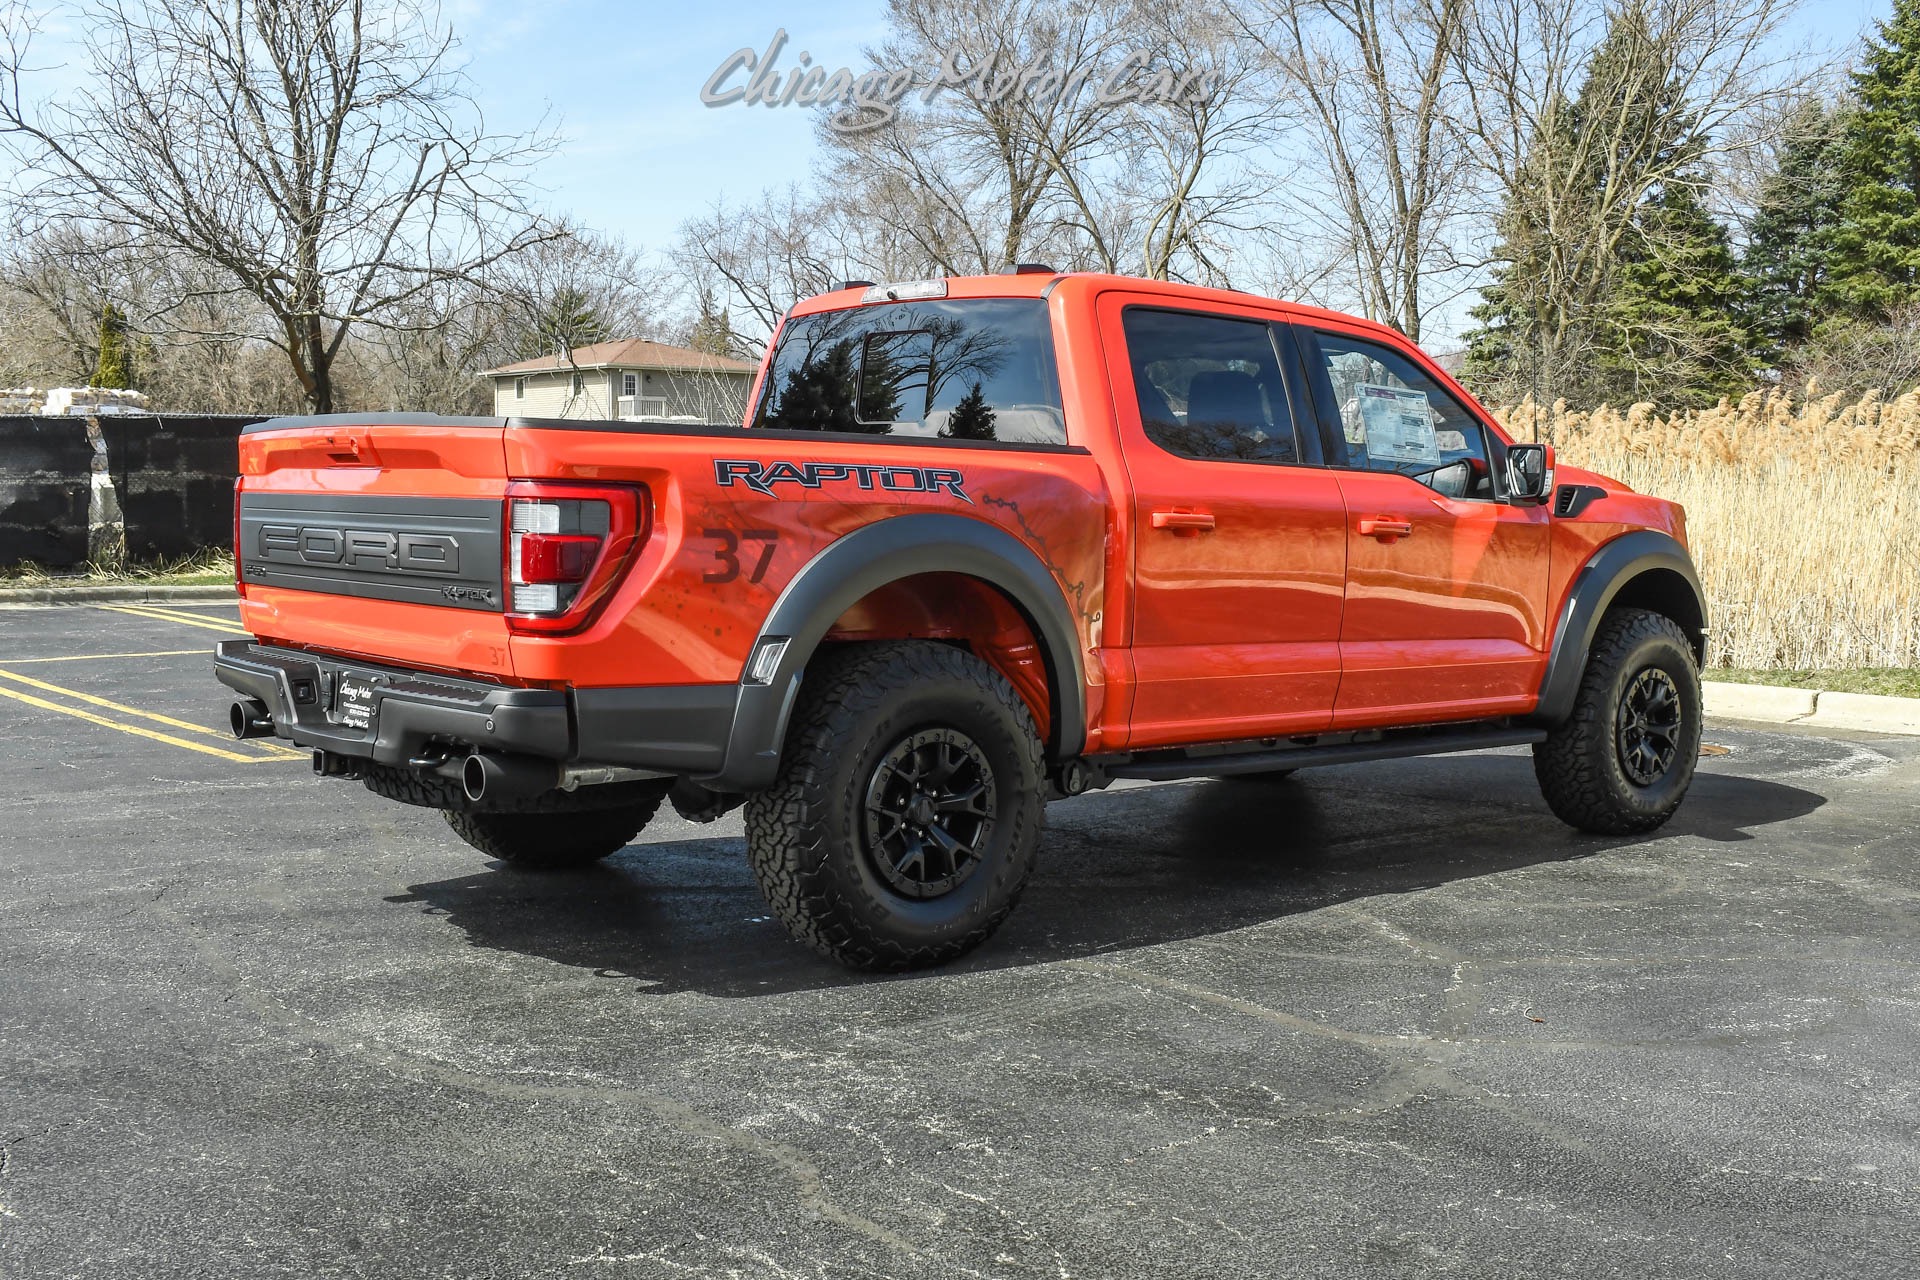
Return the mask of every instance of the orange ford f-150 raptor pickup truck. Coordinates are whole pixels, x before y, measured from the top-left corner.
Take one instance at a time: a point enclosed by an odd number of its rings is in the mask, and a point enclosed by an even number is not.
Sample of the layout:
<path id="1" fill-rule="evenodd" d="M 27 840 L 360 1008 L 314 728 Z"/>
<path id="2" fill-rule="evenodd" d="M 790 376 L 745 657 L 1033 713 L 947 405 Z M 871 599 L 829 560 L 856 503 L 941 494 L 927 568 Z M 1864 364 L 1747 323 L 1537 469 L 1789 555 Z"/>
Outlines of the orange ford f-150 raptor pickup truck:
<path id="1" fill-rule="evenodd" d="M 625 846 L 668 796 L 690 818 L 744 804 L 749 858 L 774 910 L 797 938 L 848 965 L 887 970 L 941 962 L 980 944 L 1013 907 L 1034 864 L 1046 800 L 1118 779 L 1237 774 L 1526 743 L 1550 809 L 1588 832 L 1644 832 L 1667 820 L 1688 790 L 1699 745 L 1705 612 L 1679 507 L 1598 475 L 1555 467 L 1548 447 L 1513 443 L 1475 400 L 1395 331 L 1352 317 L 1232 292 L 1120 277 L 1021 270 L 998 276 L 845 287 L 797 304 L 769 346 L 744 426 L 391 415 L 276 419 L 245 430 L 235 502 L 243 641 L 221 644 L 216 665 L 241 736 L 273 734 L 312 749 L 315 772 L 441 811 L 462 839 L 518 868 L 577 866 Z"/>

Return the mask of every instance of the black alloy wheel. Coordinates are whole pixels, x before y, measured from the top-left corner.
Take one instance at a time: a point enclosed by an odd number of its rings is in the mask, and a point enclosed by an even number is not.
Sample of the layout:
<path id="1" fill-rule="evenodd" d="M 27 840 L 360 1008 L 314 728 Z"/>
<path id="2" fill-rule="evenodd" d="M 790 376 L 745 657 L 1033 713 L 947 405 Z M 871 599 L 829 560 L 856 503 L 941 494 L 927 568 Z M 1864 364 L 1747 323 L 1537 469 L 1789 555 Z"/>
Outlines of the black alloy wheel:
<path id="1" fill-rule="evenodd" d="M 1683 729 L 1682 698 L 1671 674 L 1659 667 L 1647 667 L 1637 674 L 1622 697 L 1617 720 L 1617 748 L 1621 765 L 1628 778 L 1638 786 L 1651 786 L 1667 775 L 1678 755 Z"/>
<path id="2" fill-rule="evenodd" d="M 875 870 L 894 891 L 913 899 L 937 898 L 964 883 L 981 864 L 981 851 L 992 834 L 998 810 L 993 768 L 979 745 L 958 729 L 936 728 L 915 732 L 900 740 L 876 764 L 865 793 L 864 849 Z"/>

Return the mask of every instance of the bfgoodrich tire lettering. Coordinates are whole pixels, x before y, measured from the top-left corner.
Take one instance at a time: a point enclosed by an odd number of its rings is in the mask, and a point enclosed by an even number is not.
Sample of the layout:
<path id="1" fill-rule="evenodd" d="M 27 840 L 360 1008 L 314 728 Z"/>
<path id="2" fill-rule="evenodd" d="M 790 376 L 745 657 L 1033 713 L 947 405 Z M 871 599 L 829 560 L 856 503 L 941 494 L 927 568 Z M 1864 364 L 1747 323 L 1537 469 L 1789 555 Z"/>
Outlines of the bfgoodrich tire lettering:
<path id="1" fill-rule="evenodd" d="M 787 736 L 774 787 L 749 799 L 745 817 L 752 868 L 774 912 L 798 940 L 845 965 L 868 970 L 901 970 L 942 963 L 970 950 L 989 937 L 1015 905 L 1033 866 L 1043 810 L 1044 774 L 1039 738 L 1026 707 L 1008 683 L 984 661 L 956 647 L 926 642 L 887 642 L 828 651 L 811 662 Z M 875 781 L 904 760 L 909 770 L 955 771 L 951 811 L 971 814 L 950 824 L 964 842 L 978 832 L 977 846 L 959 864 L 943 863 L 930 872 L 906 868 L 923 883 L 909 896 L 876 860 L 891 852 L 896 819 L 874 826 L 872 806 L 905 812 L 904 799 Z M 959 796 L 983 794 L 973 784 L 982 766 L 991 771 L 991 799 L 962 804 Z M 920 804 L 917 825 L 928 826 L 935 806 Z"/>
<path id="2" fill-rule="evenodd" d="M 1533 749 L 1536 776 L 1551 810 L 1569 825 L 1595 834 L 1628 835 L 1654 830 L 1670 818 L 1688 791 L 1698 758 L 1702 731 L 1701 686 L 1695 658 L 1685 632 L 1671 619 L 1642 609 L 1617 609 L 1606 614 L 1596 634 L 1570 718 Z"/>

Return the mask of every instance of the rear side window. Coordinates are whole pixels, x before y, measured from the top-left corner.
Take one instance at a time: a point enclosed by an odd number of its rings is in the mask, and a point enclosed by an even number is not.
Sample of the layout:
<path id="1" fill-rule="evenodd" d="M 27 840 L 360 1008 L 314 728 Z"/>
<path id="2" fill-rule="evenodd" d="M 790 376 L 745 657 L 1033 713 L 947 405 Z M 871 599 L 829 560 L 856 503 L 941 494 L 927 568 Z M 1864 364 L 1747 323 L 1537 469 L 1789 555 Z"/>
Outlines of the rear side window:
<path id="1" fill-rule="evenodd" d="M 1124 310 L 1122 321 L 1143 430 L 1153 443 L 1172 454 L 1193 459 L 1291 463 L 1299 461 L 1295 431 L 1271 331 L 1266 323 L 1210 315 L 1134 307 Z"/>
<path id="2" fill-rule="evenodd" d="M 754 427 L 1028 444 L 1066 444 L 1050 323 L 1045 302 L 1039 299 L 935 299 L 875 305 L 796 317 L 784 325 L 753 420 Z"/>

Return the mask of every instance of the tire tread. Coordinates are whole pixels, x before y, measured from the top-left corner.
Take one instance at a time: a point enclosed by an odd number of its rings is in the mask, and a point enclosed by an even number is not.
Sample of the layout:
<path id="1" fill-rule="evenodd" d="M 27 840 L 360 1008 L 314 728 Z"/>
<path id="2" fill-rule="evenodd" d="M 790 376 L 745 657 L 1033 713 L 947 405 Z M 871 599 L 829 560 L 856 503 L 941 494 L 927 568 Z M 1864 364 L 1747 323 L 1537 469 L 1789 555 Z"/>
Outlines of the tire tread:
<path id="1" fill-rule="evenodd" d="M 821 818 L 832 801 L 832 762 L 838 751 L 857 745 L 860 721 L 902 688 L 957 679 L 971 683 L 1023 727 L 1022 739 L 1034 776 L 1044 778 L 1043 753 L 1027 707 L 1010 685 L 984 662 L 965 650 L 939 643 L 908 641 L 853 645 L 823 653 L 812 662 L 792 717 L 773 788 L 749 798 L 745 818 L 751 866 L 773 912 L 797 939 L 817 952 L 856 969 L 894 972 L 940 964 L 973 949 L 994 932 L 1017 903 L 1032 869 L 1032 856 L 1014 859 L 1013 881 L 997 906 L 962 936 L 931 945 L 913 947 L 873 936 L 862 925 L 858 908 L 822 870 L 831 857 L 829 827 Z M 1029 849 L 1043 818 L 1040 787 L 1029 796 L 1008 799 L 1006 820 L 1015 823 L 1013 848 Z"/>
<path id="2" fill-rule="evenodd" d="M 1666 616 L 1643 609 L 1623 608 L 1608 612 L 1597 629 L 1571 717 L 1533 748 L 1534 769 L 1543 795 L 1554 814 L 1569 825 L 1586 832 L 1609 835 L 1646 834 L 1667 822 L 1679 802 L 1655 812 L 1632 812 L 1620 803 L 1616 782 L 1607 772 L 1614 751 L 1608 719 L 1611 713 L 1610 694 L 1629 655 L 1647 639 L 1668 638 L 1690 655 L 1691 642 L 1678 624 Z M 1698 707 L 1689 709 L 1697 725 Z"/>

